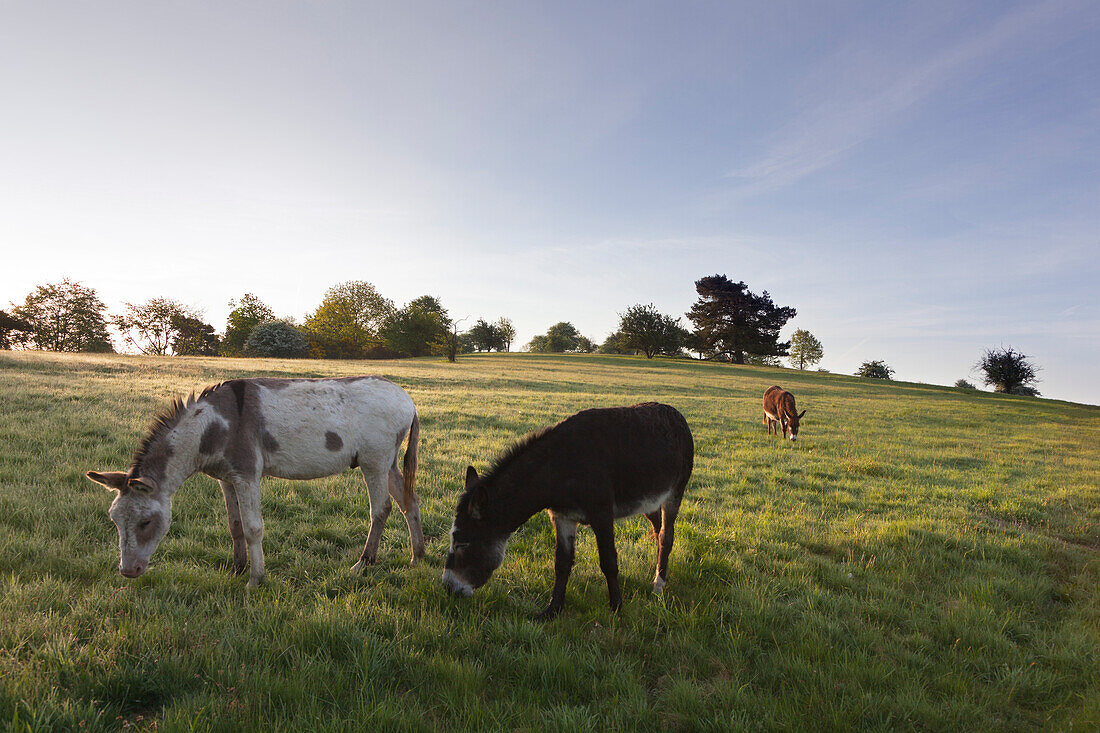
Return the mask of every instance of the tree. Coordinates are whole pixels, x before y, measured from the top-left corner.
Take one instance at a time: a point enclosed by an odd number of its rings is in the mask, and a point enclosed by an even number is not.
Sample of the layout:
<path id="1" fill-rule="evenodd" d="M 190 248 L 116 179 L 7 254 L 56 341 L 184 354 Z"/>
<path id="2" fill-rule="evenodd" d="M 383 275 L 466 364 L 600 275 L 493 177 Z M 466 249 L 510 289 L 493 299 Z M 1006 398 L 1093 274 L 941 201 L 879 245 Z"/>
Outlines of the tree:
<path id="1" fill-rule="evenodd" d="M 894 370 L 889 367 L 882 361 L 877 360 L 875 361 L 866 361 L 861 364 L 855 375 L 861 377 L 891 380 Z"/>
<path id="2" fill-rule="evenodd" d="M 198 355 L 213 356 L 218 354 L 220 341 L 212 326 L 195 317 L 179 313 L 172 316 L 171 325 L 175 332 L 172 344 L 172 352 L 177 355 Z"/>
<path id="3" fill-rule="evenodd" d="M 695 283 L 699 298 L 688 313 L 688 317 L 695 325 L 696 338 L 692 349 L 724 356 L 734 363 L 743 364 L 746 353 L 768 356 L 786 356 L 790 342 L 778 342 L 779 331 L 797 312 L 794 308 L 776 306 L 767 291 L 759 295 L 752 293 L 744 282 L 733 283 L 724 275 L 714 275 L 702 278 Z"/>
<path id="4" fill-rule="evenodd" d="M 381 327 L 379 334 L 386 346 L 396 352 L 416 356 L 425 356 L 434 352 L 444 352 L 451 320 L 446 309 L 442 307 L 438 299 L 432 296 L 421 296 L 389 316 Z"/>
<path id="5" fill-rule="evenodd" d="M 107 330 L 105 307 L 93 289 L 67 279 L 57 283 L 41 285 L 27 295 L 23 305 L 13 307 L 10 315 L 28 327 L 20 332 L 20 341 L 38 349 L 63 352 L 114 352 Z"/>
<path id="6" fill-rule="evenodd" d="M 113 317 L 112 322 L 119 331 L 125 341 L 147 355 L 165 355 L 171 353 L 171 348 L 179 333 L 176 327 L 182 319 L 194 317 L 183 305 L 172 299 L 156 297 L 140 304 L 126 303 L 126 311 Z"/>
<path id="7" fill-rule="evenodd" d="M 779 356 L 767 355 L 745 354 L 745 363 L 749 365 L 775 367 L 781 367 L 782 365 Z"/>
<path id="8" fill-rule="evenodd" d="M 509 351 L 512 343 L 516 335 L 516 330 L 511 320 L 502 316 L 494 325 L 497 331 L 504 351 Z"/>
<path id="9" fill-rule="evenodd" d="M 252 329 L 261 323 L 275 321 L 275 313 L 256 296 L 247 292 L 239 301 L 229 300 L 230 313 L 228 317 L 225 335 L 222 341 L 222 352 L 229 355 L 239 355 L 244 353 L 245 344 Z"/>
<path id="10" fill-rule="evenodd" d="M 611 333 L 599 347 L 599 353 L 608 354 L 628 354 L 632 355 L 637 354 L 637 349 L 627 345 L 624 337 L 620 330 Z"/>
<path id="11" fill-rule="evenodd" d="M 636 305 L 629 307 L 625 313 L 619 314 L 621 319 L 618 333 L 621 337 L 621 346 L 643 352 L 648 360 L 659 354 L 677 355 L 681 352 L 688 333 L 679 325 L 679 320 L 659 313 L 652 303 L 648 305 Z"/>
<path id="12" fill-rule="evenodd" d="M 372 284 L 361 281 L 352 281 L 329 288 L 320 306 L 307 317 L 303 327 L 313 345 L 317 347 L 318 352 L 328 358 L 362 358 L 366 350 L 381 343 L 380 328 L 395 311 L 393 303 L 379 294 Z"/>
<path id="13" fill-rule="evenodd" d="M 539 353 L 556 353 L 575 352 L 594 349 L 594 346 L 590 340 L 580 335 L 575 326 L 568 322 L 560 322 L 550 327 L 546 334 L 533 337 L 528 346 L 529 351 Z"/>
<path id="14" fill-rule="evenodd" d="M 18 318 L 0 309 L 0 349 L 6 350 L 22 344 L 26 341 L 32 328 L 31 324 L 22 318 Z"/>
<path id="15" fill-rule="evenodd" d="M 309 345 L 305 337 L 298 328 L 286 321 L 276 320 L 256 325 L 251 331 L 245 345 L 245 353 L 250 356 L 281 358 L 300 358 L 306 356 L 309 350 Z"/>
<path id="16" fill-rule="evenodd" d="M 483 319 L 479 318 L 466 334 L 472 347 L 476 351 L 490 351 L 494 349 L 501 350 L 504 344 L 503 339 L 500 332 L 495 324 L 490 324 Z"/>
<path id="17" fill-rule="evenodd" d="M 993 386 L 995 392 L 1033 396 L 1039 396 L 1033 385 L 1039 381 L 1037 377 L 1038 368 L 1028 361 L 1027 356 L 1009 347 L 998 349 L 986 349 L 975 367 L 983 372 L 984 384 Z"/>
<path id="18" fill-rule="evenodd" d="M 976 390 L 975 386 L 964 379 L 960 379 L 955 382 L 954 387 L 962 389 L 971 390 Z"/>
<path id="19" fill-rule="evenodd" d="M 819 362 L 823 357 L 823 347 L 819 340 L 808 331 L 799 329 L 792 335 L 789 358 L 792 366 L 796 366 L 800 370 L 804 370 L 806 366 L 811 366 Z"/>

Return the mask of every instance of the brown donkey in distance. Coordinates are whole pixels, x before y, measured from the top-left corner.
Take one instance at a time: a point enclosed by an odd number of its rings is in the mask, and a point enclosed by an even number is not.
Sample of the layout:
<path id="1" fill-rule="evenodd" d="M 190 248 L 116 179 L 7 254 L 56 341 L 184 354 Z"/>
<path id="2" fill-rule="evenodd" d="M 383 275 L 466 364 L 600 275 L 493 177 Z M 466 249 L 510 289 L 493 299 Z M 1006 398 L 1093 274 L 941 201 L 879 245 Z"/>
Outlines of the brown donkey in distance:
<path id="1" fill-rule="evenodd" d="M 777 424 L 781 424 L 784 436 L 789 437 L 791 441 L 795 441 L 798 433 L 800 420 L 806 411 L 798 413 L 793 395 L 776 385 L 768 388 L 763 394 L 763 424 L 768 426 L 769 434 L 777 433 Z"/>

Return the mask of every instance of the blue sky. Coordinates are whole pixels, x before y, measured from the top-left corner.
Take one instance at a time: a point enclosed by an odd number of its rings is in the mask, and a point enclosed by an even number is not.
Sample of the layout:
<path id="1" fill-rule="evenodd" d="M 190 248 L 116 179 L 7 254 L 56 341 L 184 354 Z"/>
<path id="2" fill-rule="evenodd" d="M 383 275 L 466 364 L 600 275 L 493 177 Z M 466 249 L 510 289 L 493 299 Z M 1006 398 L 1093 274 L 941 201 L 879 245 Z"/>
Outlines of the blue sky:
<path id="1" fill-rule="evenodd" d="M 601 341 L 630 304 L 649 303 L 681 316 L 695 299 L 693 280 L 720 272 L 799 310 L 786 331 L 806 327 L 825 344 L 824 369 L 850 373 L 865 359 L 885 359 L 900 379 L 948 384 L 967 377 L 983 348 L 1010 344 L 1040 364 L 1043 395 L 1100 404 L 1094 365 L 1100 361 L 1100 45 L 1100 4 L 1058 1 L 1009 3 L 422 3 L 0 3 L 0 247 L 0 306 L 21 301 L 35 284 L 71 277 L 94 287 L 111 308 L 161 295 L 201 308 L 222 329 L 230 299 L 252 291 L 281 314 L 302 318 L 334 283 L 367 279 L 399 304 L 426 293 L 439 296 L 455 317 L 512 317 L 522 343 L 561 319 Z"/>

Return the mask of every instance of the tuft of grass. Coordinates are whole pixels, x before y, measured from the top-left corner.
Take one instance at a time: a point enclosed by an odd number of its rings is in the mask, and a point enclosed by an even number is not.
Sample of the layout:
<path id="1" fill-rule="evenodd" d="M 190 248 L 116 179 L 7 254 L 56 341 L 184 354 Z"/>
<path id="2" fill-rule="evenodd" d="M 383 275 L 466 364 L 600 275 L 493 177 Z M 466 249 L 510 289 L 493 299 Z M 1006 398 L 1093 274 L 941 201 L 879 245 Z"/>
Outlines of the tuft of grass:
<path id="1" fill-rule="evenodd" d="M 778 369 L 610 356 L 493 355 L 386 362 L 337 362 L 0 353 L 0 726 L 16 730 L 355 730 L 377 726 L 398 730 L 502 729 L 555 730 L 871 728 L 1096 730 L 1100 724 L 1100 409 L 1069 403 Z M 194 477 L 175 494 L 173 526 L 144 577 L 130 582 L 117 575 L 117 537 L 105 512 L 111 495 L 82 478 L 85 470 L 125 467 L 149 417 L 172 397 L 232 377 L 349 375 L 378 373 L 405 387 L 417 404 L 422 423 L 418 483 L 429 556 L 410 569 L 407 528 L 396 511 L 384 532 L 379 563 L 359 578 L 348 573 L 364 542 L 370 511 L 359 472 L 308 482 L 265 480 L 263 503 L 269 583 L 251 593 L 229 572 L 230 546 L 220 492 L 210 478 Z M 616 529 L 625 607 L 611 614 L 591 532 L 581 531 L 564 616 L 540 625 L 529 616 L 545 603 L 552 580 L 553 532 L 545 515 L 536 516 L 518 531 L 496 576 L 470 600 L 449 597 L 439 583 L 448 532 L 467 463 L 483 469 L 511 440 L 583 408 L 663 401 L 684 412 L 696 438 L 695 471 L 683 505 L 665 593 L 649 591 L 656 551 L 644 518 L 622 521 Z M 775 382 L 791 390 L 807 413 L 797 445 L 768 435 L 760 422 L 762 391 Z"/>

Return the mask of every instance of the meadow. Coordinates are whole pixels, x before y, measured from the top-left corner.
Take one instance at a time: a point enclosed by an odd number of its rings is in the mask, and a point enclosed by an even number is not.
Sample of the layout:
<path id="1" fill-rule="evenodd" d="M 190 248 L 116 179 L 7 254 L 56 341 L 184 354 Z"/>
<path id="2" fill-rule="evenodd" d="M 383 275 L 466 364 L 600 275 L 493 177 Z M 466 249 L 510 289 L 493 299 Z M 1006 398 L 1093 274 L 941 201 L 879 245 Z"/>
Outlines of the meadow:
<path id="1" fill-rule="evenodd" d="M 0 726 L 16 730 L 552 730 L 900 729 L 959 730 L 1100 730 L 1100 409 L 1071 403 L 780 369 L 626 357 L 507 354 L 380 362 L 290 361 L 0 353 Z M 232 377 L 380 374 L 405 387 L 417 404 L 422 420 L 418 483 L 429 553 L 411 568 L 407 531 L 398 510 L 389 519 L 377 564 L 360 577 L 349 573 L 365 538 L 370 512 L 359 472 L 306 482 L 265 479 L 263 502 L 268 583 L 250 592 L 230 570 L 230 542 L 221 494 L 212 478 L 193 476 L 175 495 L 173 524 L 146 574 L 133 582 L 117 574 L 117 534 L 106 513 L 112 494 L 82 477 L 88 469 L 125 469 L 147 421 L 174 396 Z M 536 515 L 513 537 L 503 566 L 472 599 L 450 597 L 440 583 L 449 527 L 467 463 L 482 468 L 523 433 L 588 407 L 667 402 L 685 414 L 696 440 L 695 470 L 680 514 L 666 591 L 651 593 L 655 545 L 641 516 L 616 525 L 624 609 L 611 613 L 591 531 L 582 528 L 564 614 L 545 624 L 530 619 L 550 597 L 554 536 L 546 515 Z M 790 389 L 807 412 L 797 445 L 768 434 L 761 424 L 760 395 L 772 383 Z"/>

